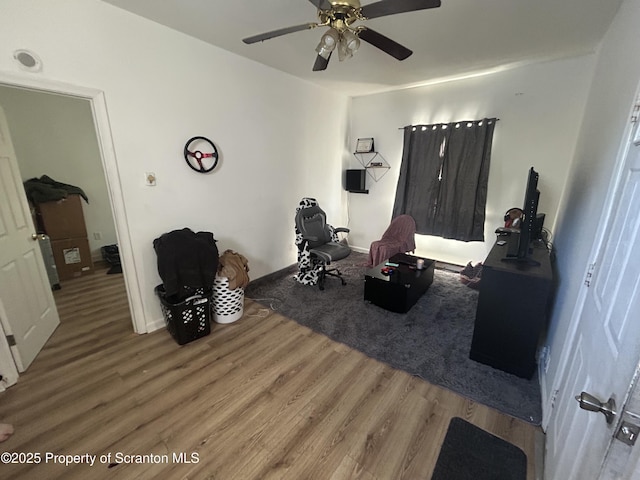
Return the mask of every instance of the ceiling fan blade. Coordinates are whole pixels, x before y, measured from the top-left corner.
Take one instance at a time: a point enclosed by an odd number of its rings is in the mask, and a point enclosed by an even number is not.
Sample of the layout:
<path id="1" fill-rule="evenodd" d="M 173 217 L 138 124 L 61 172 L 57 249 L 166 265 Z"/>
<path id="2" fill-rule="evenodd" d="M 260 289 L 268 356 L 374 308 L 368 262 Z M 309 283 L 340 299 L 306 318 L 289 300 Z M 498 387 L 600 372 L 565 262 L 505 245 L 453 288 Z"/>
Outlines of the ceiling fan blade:
<path id="1" fill-rule="evenodd" d="M 299 25 L 292 26 L 268 32 L 243 39 L 244 44 L 251 44 L 259 42 L 280 36 L 300 31 L 314 28 L 319 25 L 316 23 L 307 23 Z"/>
<path id="2" fill-rule="evenodd" d="M 382 0 L 375 3 L 366 5 L 361 8 L 361 12 L 363 16 L 369 19 L 396 14 L 419 10 L 441 7 L 441 0 Z"/>
<path id="3" fill-rule="evenodd" d="M 326 59 L 320 55 L 317 55 L 313 68 L 313 71 L 321 71 L 326 69 L 328 65 L 330 59 L 333 52 L 330 52 L 329 56 Z"/>
<path id="4" fill-rule="evenodd" d="M 362 40 L 380 49 L 390 55 L 399 60 L 403 60 L 409 57 L 413 52 L 407 48 L 385 36 L 375 31 L 368 28 L 360 30 L 358 37 Z"/>
<path id="5" fill-rule="evenodd" d="M 330 10 L 332 7 L 331 3 L 327 0 L 308 0 L 319 9 L 322 10 Z"/>

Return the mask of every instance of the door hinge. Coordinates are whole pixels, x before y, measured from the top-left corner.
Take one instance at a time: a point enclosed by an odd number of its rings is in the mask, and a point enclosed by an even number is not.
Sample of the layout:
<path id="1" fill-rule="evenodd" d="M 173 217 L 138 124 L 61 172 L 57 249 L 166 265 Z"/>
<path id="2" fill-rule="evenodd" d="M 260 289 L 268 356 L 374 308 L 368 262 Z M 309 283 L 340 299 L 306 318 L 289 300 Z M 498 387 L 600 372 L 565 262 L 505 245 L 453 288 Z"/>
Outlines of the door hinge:
<path id="1" fill-rule="evenodd" d="M 591 263 L 593 264 L 590 264 L 588 269 L 584 283 L 587 287 L 590 287 L 592 276 L 593 278 L 593 273 L 595 269 L 596 263 Z"/>
<path id="2" fill-rule="evenodd" d="M 638 95 L 633 106 L 631 117 L 631 123 L 636 123 L 638 120 L 640 113 L 640 95 Z"/>
<path id="3" fill-rule="evenodd" d="M 640 113 L 640 104 L 638 103 L 636 103 L 633 108 L 631 118 L 631 123 L 635 123 L 638 121 L 638 117 Z"/>
<path id="4" fill-rule="evenodd" d="M 555 389 L 553 392 L 551 400 L 551 409 L 552 411 L 555 407 L 555 406 L 559 392 L 559 389 Z"/>
<path id="5" fill-rule="evenodd" d="M 8 341 L 9 346 L 15 346 L 16 344 L 15 337 L 12 335 L 7 335 L 6 337 L 7 343 Z"/>

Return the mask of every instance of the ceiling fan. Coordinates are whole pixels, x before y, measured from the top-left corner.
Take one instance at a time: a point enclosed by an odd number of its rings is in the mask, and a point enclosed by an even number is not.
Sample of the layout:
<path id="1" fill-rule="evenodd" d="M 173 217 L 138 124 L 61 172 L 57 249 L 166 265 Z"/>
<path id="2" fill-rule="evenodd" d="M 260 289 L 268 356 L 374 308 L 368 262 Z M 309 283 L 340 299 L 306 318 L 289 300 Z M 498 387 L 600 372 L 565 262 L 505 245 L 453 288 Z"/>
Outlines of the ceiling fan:
<path id="1" fill-rule="evenodd" d="M 332 53 L 337 48 L 340 61 L 350 57 L 356 52 L 360 45 L 361 39 L 399 60 L 403 60 L 409 57 L 413 52 L 407 48 L 391 39 L 363 25 L 351 26 L 356 22 L 406 12 L 439 7 L 441 4 L 440 0 L 381 0 L 361 7 L 359 0 L 309 0 L 318 10 L 319 21 L 315 23 L 306 23 L 275 30 L 243 39 L 244 43 L 251 44 L 288 34 L 304 30 L 326 26 L 330 28 L 322 35 L 320 42 L 316 48 L 317 56 L 312 71 L 326 70 Z"/>

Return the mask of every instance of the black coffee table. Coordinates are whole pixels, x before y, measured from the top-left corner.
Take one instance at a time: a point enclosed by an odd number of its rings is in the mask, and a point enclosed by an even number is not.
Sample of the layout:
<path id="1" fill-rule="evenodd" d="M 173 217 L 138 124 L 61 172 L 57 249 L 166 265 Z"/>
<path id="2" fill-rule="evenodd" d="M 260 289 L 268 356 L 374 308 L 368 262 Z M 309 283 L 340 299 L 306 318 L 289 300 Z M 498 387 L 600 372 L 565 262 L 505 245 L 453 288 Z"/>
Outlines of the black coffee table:
<path id="1" fill-rule="evenodd" d="M 390 311 L 401 313 L 406 313 L 428 289 L 433 281 L 435 264 L 435 260 L 424 259 L 424 268 L 420 270 L 415 268 L 416 262 L 419 257 L 405 254 L 397 254 L 390 258 L 387 262 L 398 263 L 400 267 L 394 268 L 394 273 L 390 275 L 384 275 L 381 271 L 385 266 L 385 262 L 365 272 L 365 281 L 364 300 Z"/>

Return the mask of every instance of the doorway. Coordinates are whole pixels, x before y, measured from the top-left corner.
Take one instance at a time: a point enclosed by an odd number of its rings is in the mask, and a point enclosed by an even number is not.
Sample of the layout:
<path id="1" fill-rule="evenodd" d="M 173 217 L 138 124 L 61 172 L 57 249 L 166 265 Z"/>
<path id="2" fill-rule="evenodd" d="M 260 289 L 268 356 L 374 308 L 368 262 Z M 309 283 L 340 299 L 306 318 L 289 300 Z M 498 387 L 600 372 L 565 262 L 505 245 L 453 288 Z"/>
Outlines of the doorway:
<path id="1" fill-rule="evenodd" d="M 86 228 L 78 226 L 74 236 L 87 237 L 90 254 L 94 262 L 101 259 L 101 247 L 117 243 L 116 231 L 105 177 L 100 158 L 100 150 L 93 121 L 90 102 L 84 99 L 0 85 L 0 103 L 3 107 L 10 129 L 11 136 L 22 180 L 40 179 L 45 175 L 49 179 L 79 188 L 84 193 L 85 198 L 79 202 L 82 206 Z M 42 182 L 34 180 L 31 184 L 36 192 L 41 192 Z M 47 232 L 56 240 L 55 232 Z M 83 253 L 83 261 L 89 256 Z"/>
<path id="2" fill-rule="evenodd" d="M 81 105 L 87 112 L 85 129 L 90 133 L 86 137 L 92 137 L 97 151 L 91 160 L 93 165 L 85 164 L 68 167 L 87 172 L 89 182 L 101 184 L 102 191 L 97 197 L 100 201 L 98 228 L 88 227 L 88 235 L 93 244 L 94 260 L 97 255 L 96 246 L 102 243 L 116 243 L 120 246 L 127 298 L 131 315 L 133 332 L 146 334 L 147 330 L 142 314 L 141 297 L 139 291 L 135 266 L 132 256 L 128 227 L 125 221 L 125 210 L 106 110 L 106 103 L 102 92 L 79 87 L 63 85 L 38 79 L 14 78 L 7 74 L 0 73 L 0 91 L 19 91 L 23 97 L 54 99 L 62 103 L 66 101 Z M 18 161 L 23 179 L 36 176 L 34 164 L 24 164 L 19 157 Z M 64 117 L 69 113 L 63 107 L 56 120 L 52 121 L 54 130 L 59 128 L 69 119 Z M 87 139 L 78 135 L 67 140 L 71 148 L 78 148 L 78 144 L 86 143 Z M 26 118 L 35 112 L 25 111 L 20 114 Z M 14 139 L 14 144 L 20 144 L 21 138 Z M 48 158 L 52 166 L 55 162 L 55 158 Z M 8 123 L 11 129 L 11 117 Z"/>

